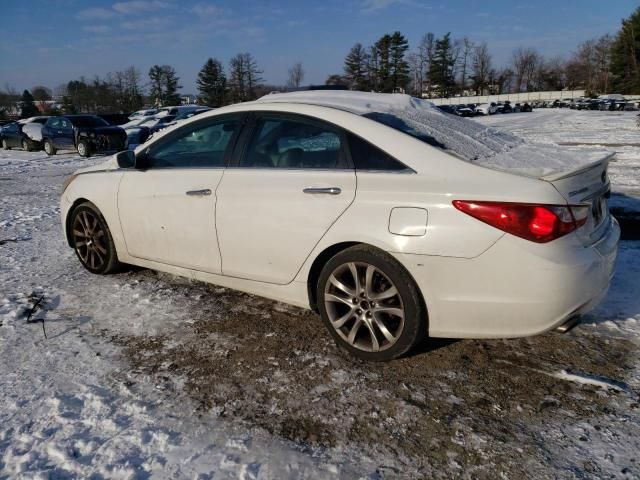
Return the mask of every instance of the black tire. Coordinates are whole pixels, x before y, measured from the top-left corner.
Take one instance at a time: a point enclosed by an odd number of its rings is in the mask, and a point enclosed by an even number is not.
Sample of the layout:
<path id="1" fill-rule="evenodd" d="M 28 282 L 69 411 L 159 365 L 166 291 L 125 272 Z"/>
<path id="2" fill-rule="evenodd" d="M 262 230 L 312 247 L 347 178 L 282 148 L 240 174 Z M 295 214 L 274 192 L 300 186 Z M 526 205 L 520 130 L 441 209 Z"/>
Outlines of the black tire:
<path id="1" fill-rule="evenodd" d="M 69 226 L 69 236 L 75 252 L 82 265 L 90 272 L 96 274 L 106 274 L 113 273 L 121 269 L 122 265 L 118 259 L 116 249 L 108 225 L 98 209 L 91 202 L 85 202 L 72 209 Z"/>
<path id="2" fill-rule="evenodd" d="M 2 146 L 4 150 L 10 150 L 11 148 L 8 144 L 6 140 L 7 139 L 2 139 Z"/>
<path id="3" fill-rule="evenodd" d="M 425 337 L 427 330 L 427 312 L 420 292 L 415 282 L 406 269 L 388 254 L 376 248 L 365 245 L 358 245 L 339 252 L 326 263 L 319 276 L 316 288 L 317 305 L 323 322 L 338 345 L 357 357 L 369 361 L 387 361 L 404 356 Z M 373 267 L 370 281 L 374 290 L 374 283 L 378 282 L 378 293 L 369 294 L 366 277 L 370 266 Z M 361 294 L 353 293 L 357 298 L 349 297 L 349 294 L 341 295 L 347 290 L 354 292 L 360 290 L 353 281 L 349 284 L 348 277 L 352 279 L 358 277 L 362 288 Z M 338 278 L 341 274 L 339 281 L 348 288 L 336 290 L 335 285 L 329 278 Z M 382 301 L 375 298 L 392 291 L 394 286 L 396 294 L 392 297 Z M 357 332 L 351 344 L 348 339 L 354 328 Z M 392 310 L 403 313 L 395 318 L 393 314 L 385 313 Z M 332 323 L 331 317 L 339 324 L 343 320 L 343 325 L 339 328 Z M 389 340 L 383 332 L 380 323 L 393 340 Z M 342 297 L 339 302 L 334 301 L 336 296 Z M 353 274 L 352 265 L 356 268 L 357 273 Z M 382 321 L 381 315 L 386 316 L 386 320 Z M 367 342 L 371 343 L 371 348 L 367 348 Z M 369 324 L 365 318 L 365 314 L 369 319 Z"/>
<path id="4" fill-rule="evenodd" d="M 88 158 L 92 155 L 91 146 L 89 142 L 85 139 L 82 139 L 78 141 L 77 148 L 78 153 L 83 157 Z"/>
<path id="5" fill-rule="evenodd" d="M 47 139 L 44 139 L 43 144 L 43 148 L 46 154 L 49 156 L 55 155 L 57 151 L 53 144 L 51 140 Z"/>
<path id="6" fill-rule="evenodd" d="M 22 148 L 24 151 L 31 152 L 33 149 L 30 142 L 28 140 L 24 139 L 22 141 Z"/>

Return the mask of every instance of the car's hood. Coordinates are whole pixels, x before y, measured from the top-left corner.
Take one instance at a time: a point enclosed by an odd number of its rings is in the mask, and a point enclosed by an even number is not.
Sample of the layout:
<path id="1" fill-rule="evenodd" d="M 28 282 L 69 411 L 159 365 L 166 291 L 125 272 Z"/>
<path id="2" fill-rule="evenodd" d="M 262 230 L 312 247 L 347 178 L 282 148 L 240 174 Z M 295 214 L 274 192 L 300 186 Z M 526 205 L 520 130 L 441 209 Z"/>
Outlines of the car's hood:
<path id="1" fill-rule="evenodd" d="M 112 155 L 105 161 L 93 166 L 83 168 L 75 171 L 74 174 L 80 174 L 98 171 L 111 170 L 119 169 L 115 155 Z"/>

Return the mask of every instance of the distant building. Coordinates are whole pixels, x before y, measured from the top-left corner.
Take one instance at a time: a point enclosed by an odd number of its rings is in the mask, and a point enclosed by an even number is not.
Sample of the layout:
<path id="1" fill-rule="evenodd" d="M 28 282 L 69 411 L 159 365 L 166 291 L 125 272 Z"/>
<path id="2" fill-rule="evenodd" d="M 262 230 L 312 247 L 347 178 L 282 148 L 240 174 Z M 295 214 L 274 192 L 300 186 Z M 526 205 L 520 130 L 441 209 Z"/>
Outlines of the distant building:
<path id="1" fill-rule="evenodd" d="M 197 104 L 198 102 L 198 98 L 196 95 L 190 94 L 186 94 L 188 95 L 183 95 L 181 98 L 181 104 L 184 105 L 190 105 Z"/>

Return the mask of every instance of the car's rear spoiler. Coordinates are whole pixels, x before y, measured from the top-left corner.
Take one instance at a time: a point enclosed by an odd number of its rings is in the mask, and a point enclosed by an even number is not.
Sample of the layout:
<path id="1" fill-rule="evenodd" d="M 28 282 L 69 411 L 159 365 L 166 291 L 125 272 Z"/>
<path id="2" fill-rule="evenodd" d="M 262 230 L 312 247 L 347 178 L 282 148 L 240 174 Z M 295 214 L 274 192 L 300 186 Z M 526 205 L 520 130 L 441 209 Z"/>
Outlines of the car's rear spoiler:
<path id="1" fill-rule="evenodd" d="M 540 177 L 543 180 L 549 181 L 551 182 L 567 178 L 599 167 L 605 163 L 609 163 L 616 153 L 612 152 L 601 158 L 593 162 L 586 165 L 582 165 L 574 169 L 565 171 L 555 172 L 545 176 Z"/>

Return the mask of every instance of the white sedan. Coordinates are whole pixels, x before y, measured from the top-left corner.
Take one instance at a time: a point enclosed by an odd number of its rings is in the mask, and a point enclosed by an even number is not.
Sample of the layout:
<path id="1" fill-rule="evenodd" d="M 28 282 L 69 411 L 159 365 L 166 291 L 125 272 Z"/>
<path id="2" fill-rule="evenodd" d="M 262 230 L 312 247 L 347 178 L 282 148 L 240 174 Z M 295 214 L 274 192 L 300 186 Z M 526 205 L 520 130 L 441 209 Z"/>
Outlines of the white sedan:
<path id="1" fill-rule="evenodd" d="M 99 275 L 116 271 L 123 264 L 138 265 L 237 289 L 318 311 L 337 343 L 361 358 L 381 361 L 402 356 L 425 337 L 477 338 L 529 336 L 573 323 L 578 315 L 591 309 L 604 296 L 613 273 L 620 228 L 607 207 L 609 184 L 606 170 L 610 156 L 605 152 L 576 152 L 529 144 L 471 121 L 444 114 L 427 102 L 398 94 L 314 91 L 267 95 L 258 101 L 221 108 L 168 129 L 134 151 L 120 152 L 104 164 L 78 171 L 66 182 L 61 201 L 61 216 L 67 240 L 86 269 Z"/>

